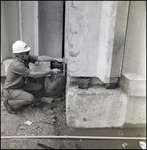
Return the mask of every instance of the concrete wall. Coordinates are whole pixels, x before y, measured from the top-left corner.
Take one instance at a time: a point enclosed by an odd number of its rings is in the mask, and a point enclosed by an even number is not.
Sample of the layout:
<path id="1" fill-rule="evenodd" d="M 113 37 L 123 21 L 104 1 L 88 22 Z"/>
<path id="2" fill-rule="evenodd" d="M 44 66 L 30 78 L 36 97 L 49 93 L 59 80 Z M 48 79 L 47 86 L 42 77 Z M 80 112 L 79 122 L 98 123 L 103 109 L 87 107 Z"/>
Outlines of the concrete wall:
<path id="1" fill-rule="evenodd" d="M 21 18 L 22 34 L 22 40 L 26 42 L 31 48 L 31 54 L 35 54 L 35 52 L 34 39 L 37 37 L 33 36 L 36 34 L 33 32 L 37 32 L 34 29 L 34 18 L 35 20 L 34 11 L 34 1 L 21 1 Z"/>
<path id="2" fill-rule="evenodd" d="M 39 8 L 38 13 L 39 11 L 39 54 L 42 55 L 48 55 L 53 57 L 60 58 L 62 57 L 62 40 L 63 34 L 62 36 L 63 24 L 63 1 L 39 1 L 38 3 Z"/>
<path id="3" fill-rule="evenodd" d="M 3 1 L 2 4 L 2 14 L 1 14 L 3 22 L 1 28 L 3 36 L 2 37 L 2 60 L 6 59 L 8 57 L 13 57 L 12 50 L 12 44 L 17 40 L 22 40 L 28 44 L 31 48 L 31 54 L 38 55 L 49 55 L 53 57 L 62 57 L 62 43 L 63 37 L 62 33 L 63 27 L 63 1 L 39 1 L 41 2 L 33 1 Z M 5 52 L 5 49 L 9 49 L 7 50 Z M 7 47 L 8 44 L 8 48 Z"/>
<path id="4" fill-rule="evenodd" d="M 6 31 L 7 37 L 2 37 L 2 39 L 7 41 L 8 47 L 5 48 L 8 48 L 7 55 L 9 57 L 13 57 L 12 50 L 12 45 L 15 41 L 19 39 L 19 23 L 18 10 L 19 12 L 18 7 L 18 1 L 5 1 L 4 4 L 5 13 L 6 17 L 5 15 L 6 19 L 5 17 L 6 21 L 5 19 L 6 23 L 5 21 Z M 5 53 L 3 49 L 2 51 Z"/>
<path id="5" fill-rule="evenodd" d="M 9 53 L 8 48 L 8 40 L 7 36 L 6 23 L 5 8 L 5 6 L 4 1 L 1 1 L 1 64 L 2 62 L 3 61 L 7 58 Z"/>
<path id="6" fill-rule="evenodd" d="M 35 21 L 34 4 L 36 3 L 29 1 L 31 2 L 23 1 L 3 1 L 2 4 L 2 13 L 1 15 L 3 19 L 2 20 L 2 28 L 1 26 L 2 34 L 2 46 L 3 44 L 2 51 L 2 60 L 6 59 L 8 57 L 12 57 L 14 56 L 12 52 L 12 44 L 17 40 L 22 40 L 26 42 L 32 49 L 31 50 L 31 54 L 36 54 L 35 50 L 33 49 L 35 48 L 34 46 L 35 32 L 34 33 L 35 24 L 34 19 Z"/>
<path id="7" fill-rule="evenodd" d="M 145 78 L 146 76 L 146 1 L 131 1 L 130 3 L 129 20 L 128 19 L 127 33 L 125 49 L 123 65 L 123 69 L 122 72 L 123 74 L 128 73 L 135 73 L 139 74 L 143 77 Z"/>

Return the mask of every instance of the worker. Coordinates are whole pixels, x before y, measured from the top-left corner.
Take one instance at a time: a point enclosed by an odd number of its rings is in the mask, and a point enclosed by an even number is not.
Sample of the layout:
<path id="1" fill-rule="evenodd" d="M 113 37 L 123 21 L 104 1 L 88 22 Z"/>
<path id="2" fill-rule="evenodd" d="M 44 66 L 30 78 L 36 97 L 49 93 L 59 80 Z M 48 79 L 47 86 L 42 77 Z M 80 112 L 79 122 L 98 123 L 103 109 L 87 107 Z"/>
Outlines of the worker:
<path id="1" fill-rule="evenodd" d="M 7 75 L 3 88 L 3 90 L 5 98 L 4 105 L 9 113 L 13 114 L 17 114 L 19 109 L 20 111 L 23 106 L 34 105 L 41 104 L 41 99 L 43 92 L 43 88 L 41 84 L 37 83 L 30 83 L 26 82 L 27 78 L 31 77 L 32 78 L 41 78 L 46 76 L 47 75 L 57 74 L 62 70 L 60 70 L 56 68 L 52 69 L 48 69 L 47 68 L 45 72 L 39 72 L 33 71 L 29 68 L 29 64 L 30 62 L 36 64 L 37 66 L 41 60 L 41 62 L 46 61 L 52 61 L 63 62 L 63 58 L 55 58 L 48 56 L 39 56 L 31 55 L 29 54 L 31 49 L 25 42 L 18 40 L 12 46 L 12 50 L 15 56 L 13 60 L 10 64 L 7 71 Z"/>

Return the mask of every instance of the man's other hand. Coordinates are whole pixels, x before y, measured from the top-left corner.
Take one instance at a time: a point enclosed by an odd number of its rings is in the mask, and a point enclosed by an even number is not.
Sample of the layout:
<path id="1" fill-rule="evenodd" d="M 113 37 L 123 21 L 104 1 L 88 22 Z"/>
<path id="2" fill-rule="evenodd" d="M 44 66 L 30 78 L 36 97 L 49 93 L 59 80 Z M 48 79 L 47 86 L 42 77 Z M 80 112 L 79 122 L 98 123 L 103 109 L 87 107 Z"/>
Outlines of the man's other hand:
<path id="1" fill-rule="evenodd" d="M 56 61 L 61 63 L 64 62 L 63 59 L 64 58 L 55 58 L 55 62 Z"/>
<path id="2" fill-rule="evenodd" d="M 36 61 L 35 64 L 37 66 L 39 66 L 39 61 Z"/>
<path id="3" fill-rule="evenodd" d="M 51 70 L 52 72 L 52 74 L 56 74 L 61 72 L 62 71 L 56 68 L 55 68 Z"/>

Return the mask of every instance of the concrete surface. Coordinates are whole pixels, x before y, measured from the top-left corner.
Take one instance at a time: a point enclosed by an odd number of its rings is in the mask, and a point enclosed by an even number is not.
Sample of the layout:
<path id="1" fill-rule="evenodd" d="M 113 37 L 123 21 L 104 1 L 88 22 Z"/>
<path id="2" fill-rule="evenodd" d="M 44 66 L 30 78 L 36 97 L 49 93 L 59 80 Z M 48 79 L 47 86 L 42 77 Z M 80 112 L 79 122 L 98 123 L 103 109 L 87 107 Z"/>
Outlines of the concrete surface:
<path id="1" fill-rule="evenodd" d="M 95 86 L 91 86 L 87 89 L 82 89 L 78 88 L 77 84 L 73 85 L 70 85 L 70 77 L 67 78 L 66 95 L 66 116 L 67 124 L 69 127 L 82 128 L 89 128 L 116 127 L 142 127 L 146 125 L 146 116 L 145 112 L 146 108 L 145 103 L 146 105 L 146 98 L 144 97 L 128 97 L 119 87 L 115 89 L 105 89 L 105 87 L 99 85 Z"/>
<path id="2" fill-rule="evenodd" d="M 47 55 L 52 57 L 61 58 L 62 56 L 62 46 L 63 28 L 63 1 L 42 1 L 38 2 L 38 7 L 39 19 L 38 17 L 39 25 L 39 55 Z"/>
<path id="3" fill-rule="evenodd" d="M 119 85 L 120 85 L 120 87 L 128 96 L 139 97 L 146 97 L 146 79 L 140 75 L 135 73 L 124 73 L 126 74 L 122 74 Z"/>
<path id="4" fill-rule="evenodd" d="M 6 32 L 6 16 L 5 15 L 6 13 L 4 7 L 5 9 L 4 1 L 1 1 L 1 64 L 2 62 L 3 61 L 7 58 L 9 53 L 8 48 L 8 40 Z"/>
<path id="5" fill-rule="evenodd" d="M 6 16 L 2 16 L 6 18 L 4 19 L 6 20 L 1 21 L 5 24 L 4 30 L 3 28 L 2 31 L 5 30 L 6 30 L 5 34 L 3 31 L 2 33 L 4 34 L 0 34 L 3 36 L 1 36 L 3 44 L 1 45 L 5 46 L 6 49 L 2 49 L 2 52 L 5 53 L 5 58 L 2 58 L 3 60 L 9 57 L 13 57 L 12 48 L 12 44 L 17 40 L 20 38 L 19 35 L 19 17 L 18 13 L 19 9 L 18 5 L 18 1 L 5 1 L 1 2 L 4 3 L 4 14 L 1 14 L 1 16 L 4 15 Z M 4 23 L 3 21 L 4 21 L 6 22 Z"/>
<path id="6" fill-rule="evenodd" d="M 127 1 L 118 1 L 117 11 L 116 16 L 116 21 L 114 37 L 113 52 L 111 70 L 111 78 L 114 77 L 119 77 L 121 76 L 121 72 L 123 60 L 123 56 L 125 44 L 125 39 L 127 27 L 127 23 L 129 8 L 129 3 L 131 2 Z"/>
<path id="7" fill-rule="evenodd" d="M 20 21 L 22 28 L 22 40 L 28 44 L 31 48 L 31 49 L 30 53 L 32 54 L 36 54 L 34 55 L 38 54 L 35 52 L 36 48 L 35 45 L 35 41 L 36 35 L 35 37 L 35 32 L 38 32 L 34 30 L 35 26 L 35 16 L 36 18 L 35 14 L 34 3 L 33 1 L 21 1 L 21 14 L 18 15 L 21 15 L 21 23 Z"/>
<path id="8" fill-rule="evenodd" d="M 127 73 L 136 73 L 145 78 L 146 78 L 146 1 L 131 1 L 130 4 L 129 16 L 128 20 L 127 33 L 126 40 L 124 57 L 122 73 L 124 74 Z"/>
<path id="9" fill-rule="evenodd" d="M 2 34 L 1 38 L 2 40 L 2 45 L 1 49 L 2 53 L 2 60 L 4 60 L 8 58 L 9 57 L 13 57 L 12 50 L 12 44 L 17 40 L 22 40 L 28 44 L 31 48 L 31 54 L 36 55 L 47 55 L 58 58 L 62 57 L 62 41 L 63 33 L 62 35 L 63 25 L 63 2 L 61 1 L 46 1 L 42 2 L 24 1 L 17 2 L 17 1 L 12 2 L 10 1 L 3 1 L 1 6 L 2 10 L 1 19 L 2 17 L 2 24 L 1 28 Z"/>
<path id="10" fill-rule="evenodd" d="M 122 63 L 124 46 L 126 26 L 127 22 L 128 10 L 128 6 L 129 2 L 119 2 L 113 1 L 109 2 L 105 1 L 85 2 L 74 1 L 72 2 L 66 2 L 66 20 L 65 43 L 65 54 L 68 66 L 68 72 L 70 76 L 80 77 L 81 76 L 89 77 L 99 77 L 103 82 L 108 83 L 110 82 L 110 77 L 120 77 L 121 67 Z"/>

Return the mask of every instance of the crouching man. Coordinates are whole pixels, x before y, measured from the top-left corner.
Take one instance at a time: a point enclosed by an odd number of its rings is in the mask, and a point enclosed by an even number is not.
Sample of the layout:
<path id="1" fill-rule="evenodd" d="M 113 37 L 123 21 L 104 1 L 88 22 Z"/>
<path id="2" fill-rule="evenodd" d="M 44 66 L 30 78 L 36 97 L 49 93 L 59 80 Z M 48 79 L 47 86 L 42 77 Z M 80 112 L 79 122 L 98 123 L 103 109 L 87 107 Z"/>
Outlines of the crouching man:
<path id="1" fill-rule="evenodd" d="M 63 62 L 63 58 L 53 58 L 49 56 L 34 56 L 29 54 L 31 48 L 24 42 L 22 41 L 16 41 L 12 46 L 12 50 L 15 56 L 15 57 L 11 63 L 8 68 L 7 75 L 3 88 L 5 98 L 4 105 L 9 113 L 16 114 L 17 112 L 22 106 L 32 104 L 32 105 L 39 104 L 40 104 L 42 95 L 43 93 L 43 88 L 41 84 L 35 83 L 27 83 L 26 80 L 28 77 L 35 78 L 40 78 L 50 74 L 56 74 L 60 72 L 60 70 L 56 68 L 54 69 L 49 69 L 45 72 L 33 72 L 29 67 L 29 62 L 37 64 L 37 62 L 42 61 L 52 61 Z"/>

